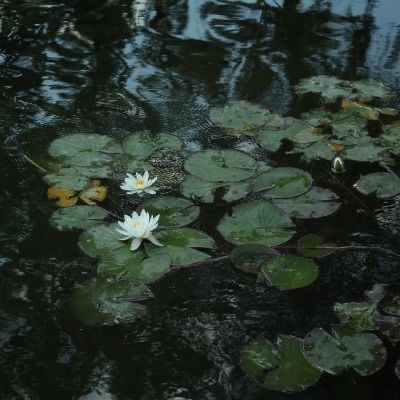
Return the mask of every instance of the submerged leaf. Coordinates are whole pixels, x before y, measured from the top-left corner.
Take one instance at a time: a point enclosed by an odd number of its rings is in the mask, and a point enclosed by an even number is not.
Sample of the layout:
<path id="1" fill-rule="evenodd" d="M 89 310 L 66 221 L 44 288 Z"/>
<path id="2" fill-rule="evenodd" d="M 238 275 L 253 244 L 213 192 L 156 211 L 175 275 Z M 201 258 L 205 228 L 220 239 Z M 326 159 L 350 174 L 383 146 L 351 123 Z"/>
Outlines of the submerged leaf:
<path id="1" fill-rule="evenodd" d="M 255 201 L 241 204 L 234 207 L 231 215 L 227 214 L 223 217 L 217 227 L 218 231 L 223 235 L 226 240 L 236 244 L 256 243 L 274 246 L 284 243 L 290 239 L 293 235 L 293 223 L 286 213 L 277 207 L 265 201 Z"/>

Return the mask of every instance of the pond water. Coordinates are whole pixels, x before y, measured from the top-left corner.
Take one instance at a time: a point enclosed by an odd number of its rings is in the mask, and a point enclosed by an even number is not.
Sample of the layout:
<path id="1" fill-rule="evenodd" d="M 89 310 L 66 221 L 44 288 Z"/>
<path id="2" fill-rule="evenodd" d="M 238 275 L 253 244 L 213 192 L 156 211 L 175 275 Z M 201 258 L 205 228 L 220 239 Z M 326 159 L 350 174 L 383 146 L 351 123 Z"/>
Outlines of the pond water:
<path id="1" fill-rule="evenodd" d="M 328 187 L 343 197 L 343 206 L 334 216 L 297 223 L 297 235 L 317 232 L 341 246 L 352 244 L 399 250 L 400 198 L 381 201 L 365 198 L 369 212 L 347 191 L 362 173 L 378 171 L 380 167 L 351 164 L 340 185 L 327 179 L 322 170 L 330 163 L 305 164 L 297 158 L 263 153 L 249 138 L 239 140 L 221 132 L 209 120 L 209 109 L 236 100 L 247 100 L 279 114 L 297 117 L 311 105 L 298 99 L 293 89 L 300 79 L 323 74 L 350 80 L 370 78 L 383 82 L 397 93 L 386 105 L 398 108 L 400 101 L 400 8 L 397 0 L 240 0 L 108 0 L 49 2 L 38 0 L 0 0 L 0 167 L 1 171 L 0 216 L 0 399 L 65 400 L 235 399 L 400 400 L 400 381 L 394 372 L 400 349 L 381 335 L 389 354 L 385 365 L 379 372 L 366 378 L 350 371 L 336 376 L 324 374 L 317 384 L 301 393 L 289 394 L 264 389 L 244 374 L 239 365 L 240 352 L 247 343 L 261 334 L 273 342 L 280 333 L 303 337 L 311 330 L 340 322 L 332 310 L 335 302 L 363 301 L 363 293 L 377 283 L 389 284 L 394 293 L 400 294 L 400 261 L 397 256 L 365 250 L 339 252 L 319 260 L 320 276 L 311 286 L 291 291 L 281 291 L 256 282 L 254 277 L 237 270 L 226 260 L 172 272 L 151 286 L 154 297 L 146 303 L 149 311 L 144 317 L 126 325 L 87 328 L 75 318 L 68 303 L 72 293 L 83 281 L 96 276 L 96 261 L 79 251 L 77 232 L 57 232 L 48 221 L 56 207 L 46 198 L 46 186 L 39 171 L 25 159 L 24 154 L 40 164 L 46 159 L 48 146 L 55 138 L 74 133 L 99 133 L 120 140 L 130 133 L 144 129 L 175 134 L 183 141 L 185 156 L 206 148 L 236 148 L 276 166 L 292 166 L 311 171 L 319 186 Z M 227 255 L 231 248 L 216 231 L 216 223 L 232 206 L 220 201 L 201 206 L 201 215 L 195 225 L 217 239 L 218 247 L 215 256 Z M 109 183 L 111 193 L 104 206 L 119 211 L 122 195 L 115 184 Z M 399 174 L 398 164 L 391 167 Z"/>

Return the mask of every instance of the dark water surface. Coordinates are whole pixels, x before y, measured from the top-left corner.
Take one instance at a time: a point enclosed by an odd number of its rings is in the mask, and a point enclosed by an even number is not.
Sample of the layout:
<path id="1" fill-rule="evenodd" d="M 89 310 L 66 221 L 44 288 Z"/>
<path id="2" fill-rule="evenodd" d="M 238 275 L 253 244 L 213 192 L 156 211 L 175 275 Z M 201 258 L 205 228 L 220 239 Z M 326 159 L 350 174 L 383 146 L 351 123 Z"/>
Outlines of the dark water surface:
<path id="1" fill-rule="evenodd" d="M 85 328 L 73 319 L 67 304 L 74 287 L 95 274 L 96 262 L 78 251 L 77 234 L 56 232 L 47 221 L 55 207 L 46 200 L 45 187 L 38 172 L 23 158 L 23 152 L 37 160 L 45 158 L 48 144 L 56 137 L 73 132 L 96 132 L 119 138 L 140 128 L 175 133 L 184 141 L 188 153 L 207 147 L 232 147 L 234 141 L 216 133 L 208 119 L 208 108 L 237 98 L 259 103 L 275 112 L 297 116 L 304 106 L 296 100 L 292 88 L 301 78 L 318 74 L 330 74 L 350 79 L 370 77 L 384 82 L 400 93 L 400 5 L 398 0 L 265 0 L 175 0 L 155 1 L 81 0 L 49 3 L 39 0 L 0 0 L 0 371 L 0 399 L 59 400 L 238 399 L 389 400 L 400 399 L 400 383 L 392 372 L 400 351 L 387 342 L 390 355 L 384 369 L 368 379 L 351 373 L 335 377 L 324 375 L 319 383 L 302 394 L 288 395 L 266 391 L 245 377 L 237 364 L 241 347 L 262 332 L 273 341 L 280 332 L 301 336 L 318 326 L 328 326 L 336 321 L 331 308 L 336 301 L 361 301 L 363 292 L 377 282 L 400 285 L 400 260 L 370 252 L 342 252 L 320 261 L 321 275 L 314 285 L 286 294 L 257 285 L 253 278 L 237 272 L 227 263 L 180 271 L 156 283 L 147 319 L 123 327 Z M 358 212 L 358 206 L 348 199 L 337 216 L 299 226 L 299 232 L 322 232 L 332 242 L 399 246 L 400 199 L 375 205 L 376 219 Z M 212 233 L 225 207 L 205 207 L 198 226 Z M 399 106 L 399 96 L 390 105 Z"/>

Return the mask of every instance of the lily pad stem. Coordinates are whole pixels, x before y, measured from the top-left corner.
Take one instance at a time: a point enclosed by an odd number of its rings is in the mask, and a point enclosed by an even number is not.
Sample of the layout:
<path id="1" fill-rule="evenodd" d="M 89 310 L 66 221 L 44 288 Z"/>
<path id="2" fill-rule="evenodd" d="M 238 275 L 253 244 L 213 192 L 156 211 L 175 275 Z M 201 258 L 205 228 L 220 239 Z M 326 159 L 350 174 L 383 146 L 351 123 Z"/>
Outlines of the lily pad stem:
<path id="1" fill-rule="evenodd" d="M 22 155 L 25 159 L 27 161 L 32 165 L 36 167 L 41 173 L 46 174 L 48 171 L 44 168 L 38 164 L 25 154 L 23 152 Z"/>

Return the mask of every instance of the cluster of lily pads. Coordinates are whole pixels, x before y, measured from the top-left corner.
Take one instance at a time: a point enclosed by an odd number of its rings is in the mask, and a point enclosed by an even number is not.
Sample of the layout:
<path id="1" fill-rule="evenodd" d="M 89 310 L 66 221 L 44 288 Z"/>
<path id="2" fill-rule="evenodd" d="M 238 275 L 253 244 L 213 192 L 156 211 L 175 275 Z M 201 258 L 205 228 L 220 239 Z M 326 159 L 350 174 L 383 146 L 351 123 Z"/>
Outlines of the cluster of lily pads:
<path id="1" fill-rule="evenodd" d="M 351 370 L 362 376 L 372 375 L 383 367 L 386 361 L 387 353 L 382 341 L 373 331 L 380 331 L 394 344 L 400 343 L 400 298 L 388 292 L 385 286 L 377 284 L 372 290 L 366 292 L 366 301 L 358 303 L 336 303 L 334 309 L 342 325 L 333 325 L 330 332 L 320 328 L 316 328 L 306 335 L 303 339 L 288 335 L 279 335 L 275 345 L 262 335 L 248 343 L 241 354 L 241 365 L 246 374 L 254 379 L 265 388 L 289 393 L 301 391 L 317 383 L 323 373 L 335 375 Z"/>
<path id="2" fill-rule="evenodd" d="M 51 224 L 60 231 L 82 230 L 78 243 L 83 252 L 98 260 L 96 278 L 82 285 L 72 296 L 71 305 L 77 317 L 88 326 L 112 325 L 132 322 L 146 313 L 145 301 L 152 296 L 150 285 L 174 269 L 205 262 L 218 252 L 215 239 L 195 227 L 201 210 L 198 204 L 224 201 L 231 210 L 215 223 L 219 237 L 232 245 L 231 262 L 236 268 L 256 276 L 259 283 L 281 290 L 293 290 L 312 284 L 320 274 L 316 259 L 333 254 L 336 244 L 328 243 L 319 235 L 309 234 L 299 239 L 296 246 L 284 246 L 296 234 L 296 222 L 306 219 L 326 217 L 336 212 L 341 204 L 339 197 L 329 189 L 314 186 L 312 176 L 305 170 L 289 167 L 273 167 L 241 151 L 230 149 L 208 149 L 192 154 L 185 160 L 182 184 L 165 195 L 156 194 L 152 186 L 159 172 L 150 160 L 159 151 L 181 152 L 183 144 L 176 136 L 164 133 L 157 136 L 145 131 L 129 135 L 120 142 L 107 136 L 95 134 L 73 134 L 54 139 L 49 148 L 50 159 L 44 181 L 49 184 L 48 195 L 60 208 L 51 215 Z M 346 161 L 392 164 L 400 152 L 400 126 L 393 118 L 396 111 L 367 104 L 374 99 L 390 97 L 391 92 L 385 85 L 371 81 L 350 82 L 328 77 L 315 77 L 301 81 L 295 90 L 302 95 L 313 93 L 319 95 L 326 101 L 326 107 L 302 115 L 301 119 L 287 118 L 270 112 L 257 105 L 242 101 L 211 109 L 210 120 L 232 137 L 253 136 L 257 145 L 269 152 L 283 151 L 289 154 L 300 154 L 303 160 L 333 160 L 336 156 Z M 399 339 L 399 298 L 393 298 L 392 306 L 377 310 L 387 290 L 379 285 L 365 303 L 336 304 L 335 310 L 343 325 L 333 327 L 331 334 L 320 328 L 314 330 L 303 339 L 281 335 L 275 346 L 265 338 L 258 338 L 248 344 L 242 354 L 241 364 L 244 371 L 266 388 L 288 392 L 302 390 L 318 381 L 323 371 L 335 374 L 351 368 L 362 375 L 369 375 L 382 367 L 386 358 L 386 351 L 380 339 L 369 331 L 380 330 L 394 341 Z M 368 195 L 375 193 L 378 198 L 390 198 L 400 193 L 400 178 L 386 170 L 361 177 L 354 186 L 359 192 Z M 109 189 L 99 180 L 117 181 L 128 194 L 136 196 L 134 202 L 128 204 L 123 217 L 98 205 L 108 199 Z M 370 121 L 378 121 L 379 133 L 371 137 Z M 390 124 L 385 126 L 380 119 L 385 114 Z M 340 111 L 334 112 L 334 103 L 340 101 Z"/>

